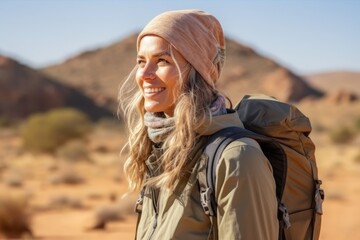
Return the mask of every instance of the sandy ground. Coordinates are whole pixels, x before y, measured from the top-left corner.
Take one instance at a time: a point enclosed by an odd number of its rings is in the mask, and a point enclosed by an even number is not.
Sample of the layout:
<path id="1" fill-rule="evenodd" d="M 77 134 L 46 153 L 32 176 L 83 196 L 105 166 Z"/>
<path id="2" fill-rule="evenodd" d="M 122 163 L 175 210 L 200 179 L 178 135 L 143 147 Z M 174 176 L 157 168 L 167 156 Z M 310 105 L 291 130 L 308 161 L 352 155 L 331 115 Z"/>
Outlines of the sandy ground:
<path id="1" fill-rule="evenodd" d="M 323 155 L 325 158 L 320 158 L 319 165 L 320 176 L 323 180 L 323 186 L 326 195 L 323 207 L 324 213 L 322 219 L 322 229 L 320 239 L 326 240 L 329 239 L 360 239 L 360 163 L 355 164 L 351 162 L 355 153 L 360 151 L 355 151 L 355 148 L 343 149 L 330 147 L 328 148 L 318 149 L 319 156 Z"/>
<path id="2" fill-rule="evenodd" d="M 32 213 L 32 227 L 35 238 L 47 240 L 55 239 L 75 239 L 84 240 L 99 239 L 103 240 L 122 239 L 133 239 L 135 230 L 136 216 L 131 210 L 136 196 L 132 195 L 127 199 L 121 200 L 121 196 L 127 191 L 127 185 L 119 174 L 121 166 L 119 161 L 118 150 L 124 140 L 123 136 L 114 132 L 98 132 L 93 137 L 96 141 L 90 142 L 91 156 L 92 162 L 77 162 L 70 165 L 84 179 L 83 183 L 75 185 L 53 184 L 50 180 L 67 164 L 61 164 L 51 156 L 43 155 L 32 155 L 22 150 L 19 136 L 10 131 L 0 130 L 0 195 L 20 193 L 26 196 L 30 201 L 30 209 Z M 359 158 L 360 154 L 360 134 L 351 144 L 341 145 L 332 144 L 328 139 L 327 131 L 322 130 L 313 132 L 313 138 L 317 145 L 316 153 L 320 177 L 323 181 L 323 187 L 326 194 L 320 239 L 325 240 L 360 239 L 360 162 Z M 121 221 L 113 221 L 108 223 L 105 229 L 99 230 L 88 230 L 95 223 L 97 209 L 110 204 L 117 204 L 123 212 Z M 328 129 L 334 128 L 341 120 L 336 112 L 341 108 L 331 110 L 314 106 L 314 108 L 306 108 L 306 113 L 315 118 L 314 123 Z M 59 196 L 68 196 L 81 202 L 81 207 L 51 207 L 50 201 Z M 10 175 L 17 176 L 23 184 L 18 187 L 10 187 L 6 180 Z M 107 146 L 108 152 L 103 153 L 92 151 L 102 144 Z M 360 113 L 359 107 L 347 110 L 349 114 Z M 325 111 L 325 115 L 334 117 L 327 118 L 318 111 Z"/>

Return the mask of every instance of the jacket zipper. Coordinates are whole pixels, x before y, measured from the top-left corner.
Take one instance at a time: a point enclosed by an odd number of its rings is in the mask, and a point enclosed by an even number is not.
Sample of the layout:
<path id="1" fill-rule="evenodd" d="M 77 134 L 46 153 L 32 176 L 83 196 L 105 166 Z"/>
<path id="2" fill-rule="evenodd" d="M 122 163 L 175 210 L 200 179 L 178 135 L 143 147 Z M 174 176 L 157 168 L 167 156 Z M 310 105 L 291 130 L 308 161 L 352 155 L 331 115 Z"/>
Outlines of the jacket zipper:
<path id="1" fill-rule="evenodd" d="M 148 240 L 151 240 L 153 237 L 157 227 L 158 223 L 157 223 L 159 211 L 157 210 L 159 209 L 158 205 L 159 189 L 154 187 L 150 187 L 152 201 L 154 212 L 154 216 L 151 233 L 150 234 Z M 152 153 L 155 157 L 157 160 L 161 156 L 162 152 L 161 148 L 157 147 L 153 147 L 153 151 Z M 152 177 L 156 174 L 153 167 L 150 166 L 152 165 L 147 165 L 147 168 L 149 176 Z"/>
<path id="2" fill-rule="evenodd" d="M 156 192 L 157 190 L 152 187 L 151 189 L 152 201 L 153 206 L 155 214 L 154 213 L 154 217 L 152 227 L 152 231 L 148 239 L 149 240 L 151 240 L 154 234 L 157 227 L 158 210 L 158 193 Z"/>

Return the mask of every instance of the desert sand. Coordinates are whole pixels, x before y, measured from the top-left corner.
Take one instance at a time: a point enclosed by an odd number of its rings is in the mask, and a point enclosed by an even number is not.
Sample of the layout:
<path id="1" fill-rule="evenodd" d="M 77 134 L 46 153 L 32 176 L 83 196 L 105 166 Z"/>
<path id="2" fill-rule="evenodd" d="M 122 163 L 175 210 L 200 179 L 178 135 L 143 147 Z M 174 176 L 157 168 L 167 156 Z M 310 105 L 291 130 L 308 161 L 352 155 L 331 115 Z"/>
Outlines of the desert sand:
<path id="1" fill-rule="evenodd" d="M 0 129 L 0 196 L 17 195 L 24 196 L 29 202 L 28 209 L 31 215 L 31 228 L 35 239 L 49 240 L 54 239 L 81 239 L 85 240 L 98 239 L 104 240 L 121 239 L 134 239 L 136 215 L 132 210 L 136 199 L 136 194 L 131 194 L 123 199 L 123 195 L 127 192 L 127 184 L 121 173 L 123 155 L 118 154 L 127 137 L 120 131 L 108 129 L 97 129 L 88 137 L 87 146 L 89 153 L 89 159 L 85 160 L 64 161 L 55 156 L 43 154 L 35 155 L 23 150 L 21 138 L 18 130 L 10 129 Z M 350 144 L 335 144 L 329 140 L 329 132 L 342 124 L 350 124 L 360 113 L 360 103 L 340 106 L 334 106 L 327 103 L 315 102 L 306 102 L 299 107 L 308 115 L 313 122 L 314 130 L 311 136 L 317 146 L 316 154 L 320 177 L 323 181 L 323 186 L 326 195 L 323 210 L 322 229 L 320 239 L 325 240 L 360 239 L 360 147 L 360 132 Z M 103 206 L 116 206 L 118 210 L 117 219 L 108 222 L 104 229 L 91 229 L 95 226 L 97 219 L 96 215 Z M 83 180 L 76 184 L 67 184 L 56 182 L 60 172 L 70 168 L 73 173 Z M 58 199 L 69 199 L 62 201 Z"/>

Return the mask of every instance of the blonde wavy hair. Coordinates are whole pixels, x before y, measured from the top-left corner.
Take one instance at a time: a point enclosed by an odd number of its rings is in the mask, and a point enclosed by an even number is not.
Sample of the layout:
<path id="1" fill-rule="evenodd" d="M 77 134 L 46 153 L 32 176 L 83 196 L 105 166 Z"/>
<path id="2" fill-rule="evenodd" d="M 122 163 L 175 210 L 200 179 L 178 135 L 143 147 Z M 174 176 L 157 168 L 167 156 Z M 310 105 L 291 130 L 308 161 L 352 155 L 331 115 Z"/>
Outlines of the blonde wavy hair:
<path id="1" fill-rule="evenodd" d="M 149 138 L 147 132 L 147 128 L 144 124 L 144 99 L 136 83 L 135 76 L 137 70 L 137 66 L 133 69 L 120 89 L 118 98 L 119 102 L 119 111 L 122 111 L 128 128 L 128 139 L 127 143 L 124 147 L 129 153 L 124 165 L 124 170 L 128 180 L 131 192 L 145 185 L 150 186 L 165 186 L 172 188 L 181 175 L 189 161 L 188 157 L 196 142 L 198 137 L 195 130 L 205 123 L 211 114 L 210 108 L 211 104 L 219 94 L 214 86 L 210 86 L 191 65 L 187 81 L 185 81 L 172 51 L 172 47 L 170 44 L 170 53 L 176 64 L 179 72 L 180 95 L 175 104 L 174 114 L 175 124 L 175 129 L 171 132 L 162 145 L 164 151 L 160 161 L 163 171 L 160 175 L 144 180 L 146 169 L 145 161 L 151 154 L 153 144 Z M 218 51 L 223 55 L 216 58 L 222 66 L 224 60 L 223 56 L 224 51 Z"/>

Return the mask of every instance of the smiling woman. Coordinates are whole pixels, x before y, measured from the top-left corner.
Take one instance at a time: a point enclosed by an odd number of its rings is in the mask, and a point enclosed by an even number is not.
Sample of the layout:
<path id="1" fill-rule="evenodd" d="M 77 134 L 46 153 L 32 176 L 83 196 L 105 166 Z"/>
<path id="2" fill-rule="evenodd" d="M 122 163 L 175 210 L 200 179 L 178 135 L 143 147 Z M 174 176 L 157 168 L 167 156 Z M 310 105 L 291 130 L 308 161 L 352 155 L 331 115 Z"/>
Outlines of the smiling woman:
<path id="1" fill-rule="evenodd" d="M 159 36 L 151 36 L 146 36 L 141 40 L 137 58 L 138 68 L 136 74 L 136 79 L 139 87 L 142 91 L 145 103 L 144 102 L 144 107 L 147 112 L 163 112 L 169 116 L 173 116 L 173 112 L 175 107 L 175 101 L 180 95 L 180 84 L 189 72 L 189 63 L 181 56 L 177 50 L 173 50 L 170 44 Z"/>
<path id="2" fill-rule="evenodd" d="M 214 192 L 217 205 L 216 217 L 209 217 L 203 208 L 199 190 L 198 171 L 204 159 L 203 150 L 210 136 L 221 129 L 233 126 L 242 126 L 238 114 L 226 107 L 225 97 L 217 90 L 216 83 L 220 76 L 224 64 L 225 42 L 222 28 L 218 20 L 210 14 L 199 10 L 182 10 L 166 12 L 156 17 L 147 24 L 137 38 L 137 64 L 122 87 L 119 94 L 120 106 L 128 123 L 129 137 L 127 144 L 128 152 L 125 168 L 131 190 L 142 189 L 137 205 L 139 217 L 136 233 L 136 239 L 264 239 L 276 239 L 278 234 L 277 207 L 274 182 L 270 165 L 257 143 L 253 140 L 244 138 L 233 141 L 222 153 L 216 174 L 217 180 Z"/>

